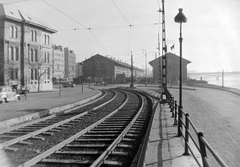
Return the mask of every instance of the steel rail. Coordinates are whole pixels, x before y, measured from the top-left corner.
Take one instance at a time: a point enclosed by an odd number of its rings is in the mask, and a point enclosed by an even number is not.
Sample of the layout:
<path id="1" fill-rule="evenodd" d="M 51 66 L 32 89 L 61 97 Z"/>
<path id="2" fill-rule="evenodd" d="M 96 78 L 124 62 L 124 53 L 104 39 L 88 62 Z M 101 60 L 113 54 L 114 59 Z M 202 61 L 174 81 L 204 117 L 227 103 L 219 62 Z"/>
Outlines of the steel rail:
<path id="1" fill-rule="evenodd" d="M 20 167 L 29 167 L 34 165 L 41 161 L 45 158 L 46 158 L 57 151 L 65 146 L 75 140 L 89 131 L 98 125 L 103 122 L 108 118 L 115 114 L 117 112 L 126 104 L 129 99 L 128 95 L 125 100 L 119 107 L 109 114 L 95 123 L 91 125 L 85 129 L 76 134 L 60 143 L 46 151 L 19 166 Z"/>
<path id="2" fill-rule="evenodd" d="M 123 139 L 127 132 L 129 132 L 130 129 L 136 121 L 143 109 L 144 105 L 145 105 L 144 100 L 142 96 L 140 94 L 136 93 L 141 99 L 141 106 L 138 111 L 134 118 L 132 120 L 128 125 L 121 133 L 109 146 L 90 166 L 91 167 L 98 167 L 105 162 L 103 161 L 106 160 L 111 153 L 121 141 Z"/>
<path id="3" fill-rule="evenodd" d="M 55 128 L 61 126 L 70 122 L 83 116 L 87 114 L 89 114 L 89 112 L 97 109 L 110 102 L 115 98 L 116 98 L 116 92 L 115 94 L 111 99 L 104 103 L 96 107 L 94 107 L 94 109 L 89 110 L 79 114 L 72 117 L 56 123 L 54 124 L 43 128 L 27 134 L 19 137 L 0 144 L 0 149 L 6 148 L 5 149 L 11 145 L 15 144 L 21 141 L 25 140 L 29 138 L 31 138 L 39 134 L 41 134 L 45 132 Z M 84 106 L 79 106 L 66 110 L 68 112 L 78 109 Z"/>

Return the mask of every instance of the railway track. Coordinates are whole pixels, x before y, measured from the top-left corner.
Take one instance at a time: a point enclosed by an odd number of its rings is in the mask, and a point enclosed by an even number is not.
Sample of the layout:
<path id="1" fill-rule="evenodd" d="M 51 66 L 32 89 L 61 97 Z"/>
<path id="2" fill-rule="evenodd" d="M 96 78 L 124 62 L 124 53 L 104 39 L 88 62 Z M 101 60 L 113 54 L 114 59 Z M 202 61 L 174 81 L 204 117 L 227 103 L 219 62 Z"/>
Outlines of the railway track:
<path id="1" fill-rule="evenodd" d="M 10 151 L 7 151 L 7 155 L 11 160 L 13 166 L 25 167 L 28 166 L 130 166 L 136 154 L 146 130 L 151 113 L 151 106 L 148 99 L 140 94 L 118 89 L 110 91 L 115 93 L 114 98 L 105 103 L 99 105 L 77 115 L 71 112 L 60 115 L 66 115 L 70 117 L 63 120 L 67 123 L 54 127 L 55 123 L 47 127 L 41 128 L 41 130 L 45 129 L 43 133 L 39 133 L 38 135 L 32 135 L 37 138 L 28 138 L 22 143 L 23 145 L 15 144 L 16 149 L 9 149 L 11 145 L 5 144 L 4 148 L 8 150 L 19 150 L 14 152 Z M 76 117 L 73 121 L 65 121 L 73 118 Z M 26 145 L 26 144 L 34 143 L 31 145 Z M 44 141 L 40 138 L 44 137 Z M 35 133 L 38 131 L 30 132 Z M 60 124 L 61 121 L 56 124 Z M 41 139 L 38 141 L 35 139 Z M 15 143 L 21 143 L 20 141 Z"/>
<path id="2" fill-rule="evenodd" d="M 74 125 L 74 122 L 79 121 L 77 120 L 83 119 L 89 115 L 91 110 L 96 110 L 97 108 L 102 106 L 108 103 L 116 97 L 115 92 L 109 91 L 102 91 L 103 95 L 99 98 L 85 104 L 66 110 L 63 112 L 56 114 L 51 115 L 46 117 L 29 122 L 8 128 L 0 131 L 0 149 L 3 149 L 13 151 L 17 151 L 18 149 L 19 148 L 10 147 L 13 145 L 18 143 L 19 144 L 32 144 L 29 142 L 23 141 L 28 139 L 30 139 L 28 138 L 39 140 L 44 140 L 44 135 L 53 135 L 55 131 L 56 132 L 59 132 L 60 130 L 72 125 Z M 85 111 L 81 112 L 76 112 L 83 107 Z M 97 107 L 93 107 L 93 106 L 99 105 L 97 104 L 102 104 Z M 69 113 L 70 112 L 74 112 L 71 114 L 63 114 L 65 113 Z M 43 135 L 42 137 L 36 136 L 40 134 Z M 90 110 L 88 107 L 92 107 Z"/>

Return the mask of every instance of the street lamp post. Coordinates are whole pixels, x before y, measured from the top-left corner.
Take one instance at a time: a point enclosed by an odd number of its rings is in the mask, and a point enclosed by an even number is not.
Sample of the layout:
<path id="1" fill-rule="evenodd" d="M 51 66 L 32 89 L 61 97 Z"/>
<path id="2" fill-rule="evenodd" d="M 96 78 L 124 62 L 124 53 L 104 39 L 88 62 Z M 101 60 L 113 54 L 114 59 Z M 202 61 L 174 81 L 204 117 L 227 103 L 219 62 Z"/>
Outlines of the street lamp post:
<path id="1" fill-rule="evenodd" d="M 182 34 L 182 23 L 188 22 L 187 21 L 187 19 L 183 13 L 182 14 L 183 9 L 181 8 L 180 7 L 179 12 L 175 17 L 174 20 L 176 23 L 180 23 L 180 36 L 179 40 L 180 44 L 180 65 L 179 82 L 179 120 L 181 119 L 182 115 L 182 39 L 183 41 Z M 181 131 L 180 129 L 182 125 L 180 120 L 179 122 L 178 129 L 178 136 L 181 136 Z"/>

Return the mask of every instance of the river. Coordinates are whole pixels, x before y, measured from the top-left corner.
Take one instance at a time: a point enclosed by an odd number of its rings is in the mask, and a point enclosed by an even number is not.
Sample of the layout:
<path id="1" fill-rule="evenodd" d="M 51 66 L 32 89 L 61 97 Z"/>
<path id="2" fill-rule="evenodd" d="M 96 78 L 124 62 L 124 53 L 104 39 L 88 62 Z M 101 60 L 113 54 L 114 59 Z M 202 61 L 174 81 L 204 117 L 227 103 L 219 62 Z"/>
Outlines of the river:
<path id="1" fill-rule="evenodd" d="M 240 73 L 224 73 L 222 76 L 222 73 L 218 72 L 220 73 L 196 73 L 188 74 L 188 78 L 189 77 L 192 79 L 202 80 L 201 79 L 206 81 L 210 84 L 212 84 L 227 87 L 235 88 L 240 89 Z"/>

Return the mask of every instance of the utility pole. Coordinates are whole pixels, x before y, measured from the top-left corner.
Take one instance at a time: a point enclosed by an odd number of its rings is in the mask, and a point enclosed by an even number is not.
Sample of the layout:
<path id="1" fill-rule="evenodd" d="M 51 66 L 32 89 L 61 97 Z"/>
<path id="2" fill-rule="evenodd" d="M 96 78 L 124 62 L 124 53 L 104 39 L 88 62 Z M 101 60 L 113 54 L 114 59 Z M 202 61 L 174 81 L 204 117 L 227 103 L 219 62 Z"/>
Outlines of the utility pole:
<path id="1" fill-rule="evenodd" d="M 224 88 L 224 70 L 222 70 L 222 88 Z"/>
<path id="2" fill-rule="evenodd" d="M 25 85 L 24 82 L 25 77 L 24 73 L 25 69 L 25 61 L 24 63 L 25 57 L 24 52 L 25 36 L 25 24 L 26 20 L 25 19 L 22 15 L 20 11 L 19 12 L 19 13 L 21 17 L 23 20 L 21 26 L 21 37 L 20 52 L 21 53 L 20 60 L 20 67 L 21 79 L 20 77 L 21 88 Z"/>
<path id="3" fill-rule="evenodd" d="M 164 0 L 162 0 L 162 95 L 165 95 L 166 97 L 167 81 L 167 60 L 166 56 L 167 52 L 166 37 L 165 20 L 165 13 Z"/>
<path id="4" fill-rule="evenodd" d="M 146 76 L 146 81 L 145 86 L 147 86 L 147 58 L 146 49 L 145 51 L 145 64 Z"/>
<path id="5" fill-rule="evenodd" d="M 130 88 L 133 88 L 134 87 L 133 82 L 133 61 L 132 50 L 131 52 L 131 81 Z"/>

